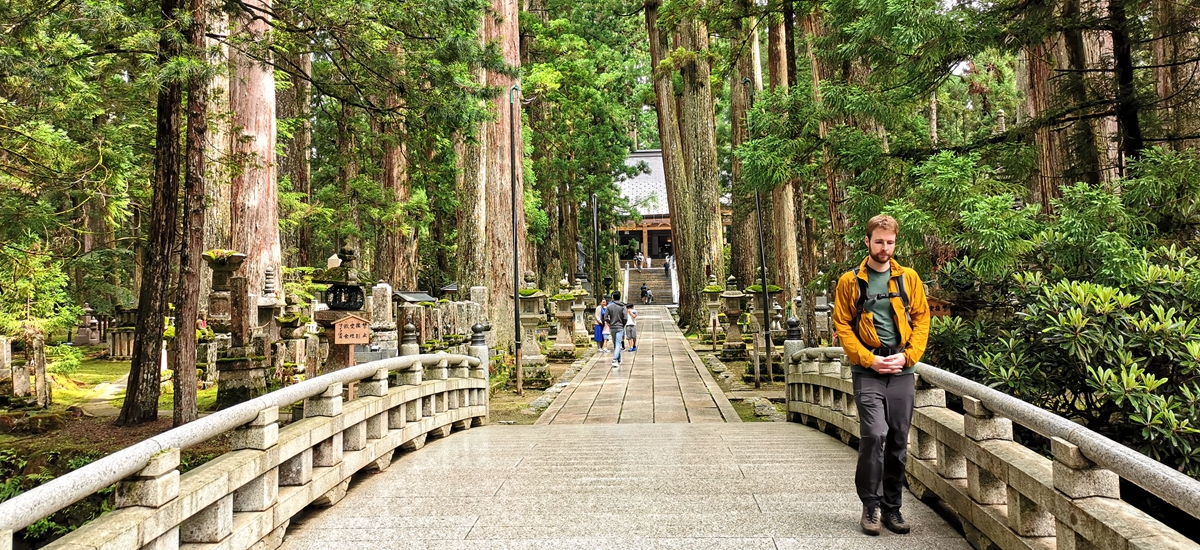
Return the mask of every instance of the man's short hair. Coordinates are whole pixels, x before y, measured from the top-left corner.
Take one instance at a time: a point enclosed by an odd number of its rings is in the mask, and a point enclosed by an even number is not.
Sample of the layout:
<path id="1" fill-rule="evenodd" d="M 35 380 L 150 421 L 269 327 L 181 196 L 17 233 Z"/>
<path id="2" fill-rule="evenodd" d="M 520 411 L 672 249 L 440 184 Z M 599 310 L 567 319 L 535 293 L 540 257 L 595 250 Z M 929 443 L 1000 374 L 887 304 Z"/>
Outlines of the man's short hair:
<path id="1" fill-rule="evenodd" d="M 881 214 L 870 219 L 867 225 L 866 235 L 869 239 L 873 236 L 873 232 L 877 229 L 889 232 L 898 233 L 899 226 L 897 221 L 891 216 Z"/>
<path id="2" fill-rule="evenodd" d="M 621 297 L 621 292 L 619 291 L 613 291 L 612 294 L 612 299 L 615 301 L 619 301 Z"/>

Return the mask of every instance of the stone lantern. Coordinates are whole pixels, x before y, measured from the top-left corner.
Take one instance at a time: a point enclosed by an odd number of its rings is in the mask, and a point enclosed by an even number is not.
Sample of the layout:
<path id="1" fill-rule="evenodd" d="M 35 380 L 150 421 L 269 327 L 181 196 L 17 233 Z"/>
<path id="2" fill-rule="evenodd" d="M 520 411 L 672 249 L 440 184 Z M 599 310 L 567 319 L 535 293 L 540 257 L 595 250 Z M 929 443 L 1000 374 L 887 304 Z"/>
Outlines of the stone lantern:
<path id="1" fill-rule="evenodd" d="M 337 254 L 337 262 L 331 261 L 330 266 L 318 277 L 314 277 L 313 282 L 330 284 L 325 293 L 325 300 L 329 307 L 328 310 L 314 312 L 315 321 L 328 331 L 321 339 L 331 345 L 324 365 L 318 370 L 321 374 L 344 368 L 357 362 L 352 355 L 354 346 L 344 345 L 333 345 L 329 342 L 333 327 L 338 322 L 350 316 L 370 321 L 372 312 L 363 310 L 365 303 L 365 295 L 358 281 L 358 272 L 355 264 L 356 254 L 354 250 L 344 246 Z M 309 365 L 309 373 L 314 372 L 315 365 Z"/>
<path id="2" fill-rule="evenodd" d="M 207 318 L 210 325 L 216 332 L 225 333 L 230 332 L 231 312 L 231 293 L 230 280 L 233 274 L 241 267 L 247 256 L 243 253 L 231 250 L 213 249 L 203 253 L 202 257 L 213 271 Z"/>
<path id="3" fill-rule="evenodd" d="M 563 359 L 574 359 L 575 346 L 574 341 L 574 313 L 572 309 L 576 297 L 571 293 L 570 282 L 564 277 L 559 283 L 559 289 L 556 295 L 552 298 L 556 305 L 555 317 L 557 322 L 557 333 L 554 345 L 551 349 L 551 355 L 556 358 Z"/>
<path id="4" fill-rule="evenodd" d="M 576 278 L 575 287 L 570 291 L 574 297 L 574 301 L 571 307 L 574 315 L 574 334 L 577 339 L 582 338 L 586 340 L 590 337 L 589 324 L 586 320 L 585 312 L 587 308 L 585 300 L 589 294 L 582 286 L 581 279 Z"/>
<path id="5" fill-rule="evenodd" d="M 720 286 L 715 275 L 710 275 L 708 281 L 707 286 L 701 291 L 705 298 L 705 305 L 709 313 L 709 318 L 708 322 L 709 328 L 719 328 L 719 314 L 721 307 L 720 299 L 723 290 Z"/>
<path id="6" fill-rule="evenodd" d="M 737 278 L 731 275 L 727 281 L 726 290 L 720 295 L 726 320 L 726 339 L 721 354 L 722 360 L 744 360 L 746 356 L 746 346 L 742 339 L 742 333 L 737 323 L 743 312 L 745 294 L 737 289 Z"/>
<path id="7" fill-rule="evenodd" d="M 536 288 L 535 275 L 528 270 L 525 274 L 525 283 L 519 293 L 521 329 L 522 333 L 522 362 L 528 379 L 530 367 L 543 367 L 546 363 L 546 357 L 541 352 L 537 337 L 537 326 L 544 318 L 544 302 L 546 298 L 545 294 Z"/>

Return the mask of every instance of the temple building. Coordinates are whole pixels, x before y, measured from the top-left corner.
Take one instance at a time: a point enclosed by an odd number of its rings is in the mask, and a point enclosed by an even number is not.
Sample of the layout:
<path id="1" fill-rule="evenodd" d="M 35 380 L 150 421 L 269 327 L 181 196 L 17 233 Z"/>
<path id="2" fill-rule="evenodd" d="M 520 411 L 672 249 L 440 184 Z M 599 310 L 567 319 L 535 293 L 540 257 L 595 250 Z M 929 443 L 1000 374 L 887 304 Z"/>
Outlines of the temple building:
<path id="1" fill-rule="evenodd" d="M 646 257 L 663 260 L 667 254 L 673 254 L 670 212 L 668 208 L 666 187 L 661 149 L 634 151 L 626 160 L 626 164 L 632 166 L 644 162 L 650 171 L 616 183 L 624 197 L 629 200 L 633 209 L 641 214 L 641 222 L 626 219 L 616 228 L 620 245 L 620 259 L 629 261 L 638 247 Z M 722 197 L 722 222 L 725 229 L 726 243 L 729 237 L 728 231 L 731 221 L 731 211 L 727 205 L 727 198 Z M 636 240 L 638 244 L 636 248 L 629 245 Z"/>

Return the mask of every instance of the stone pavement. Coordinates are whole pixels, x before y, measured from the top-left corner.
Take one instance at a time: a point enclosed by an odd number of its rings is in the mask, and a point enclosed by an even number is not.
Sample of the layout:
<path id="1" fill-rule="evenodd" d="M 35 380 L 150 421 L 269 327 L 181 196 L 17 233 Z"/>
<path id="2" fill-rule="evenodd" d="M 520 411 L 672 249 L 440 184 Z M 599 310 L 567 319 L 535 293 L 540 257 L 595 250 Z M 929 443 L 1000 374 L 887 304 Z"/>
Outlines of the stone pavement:
<path id="1" fill-rule="evenodd" d="M 620 368 L 611 368 L 612 353 L 596 354 L 538 420 L 537 424 L 697 423 L 741 422 L 738 415 L 703 363 L 692 349 L 672 319 L 666 306 L 638 306 L 638 352 L 624 352 Z"/>
<path id="2" fill-rule="evenodd" d="M 685 549 L 788 550 L 845 549 L 970 550 L 965 540 L 931 509 L 906 493 L 905 516 L 915 526 L 910 534 L 869 537 L 857 530 L 861 509 L 853 490 L 854 450 L 831 437 L 801 425 L 781 423 L 648 424 L 488 426 L 457 433 L 397 458 L 388 470 L 356 480 L 345 499 L 332 508 L 296 517 L 284 539 L 283 550 L 472 549 Z"/>

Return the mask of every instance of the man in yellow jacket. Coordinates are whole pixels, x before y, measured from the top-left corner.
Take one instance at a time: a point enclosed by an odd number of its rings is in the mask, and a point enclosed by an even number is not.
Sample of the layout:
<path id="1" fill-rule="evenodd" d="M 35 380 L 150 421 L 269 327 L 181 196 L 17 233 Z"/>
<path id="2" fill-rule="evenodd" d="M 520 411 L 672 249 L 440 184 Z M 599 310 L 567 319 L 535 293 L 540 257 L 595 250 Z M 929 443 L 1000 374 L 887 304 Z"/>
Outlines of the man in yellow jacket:
<path id="1" fill-rule="evenodd" d="M 852 363 L 853 383 L 860 426 L 859 454 L 855 478 L 856 490 L 863 504 L 862 529 L 867 535 L 879 535 L 883 526 L 896 533 L 907 533 L 911 529 L 900 512 L 907 454 L 907 441 L 912 417 L 915 392 L 913 369 L 925 350 L 930 326 L 930 315 L 922 282 L 914 270 L 900 265 L 893 258 L 898 230 L 896 219 L 881 214 L 868 221 L 866 237 L 869 255 L 857 268 L 842 275 L 836 287 L 834 321 L 843 349 Z"/>

